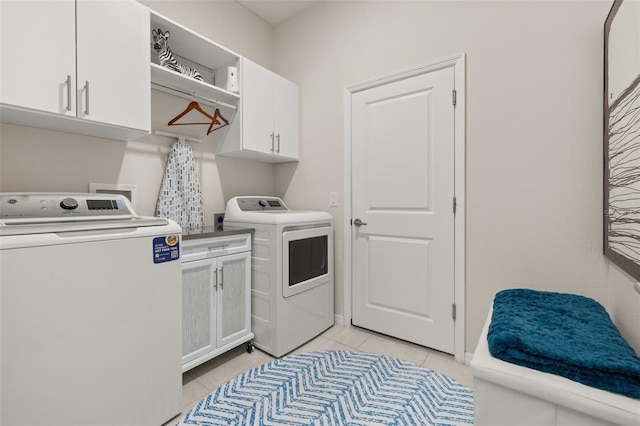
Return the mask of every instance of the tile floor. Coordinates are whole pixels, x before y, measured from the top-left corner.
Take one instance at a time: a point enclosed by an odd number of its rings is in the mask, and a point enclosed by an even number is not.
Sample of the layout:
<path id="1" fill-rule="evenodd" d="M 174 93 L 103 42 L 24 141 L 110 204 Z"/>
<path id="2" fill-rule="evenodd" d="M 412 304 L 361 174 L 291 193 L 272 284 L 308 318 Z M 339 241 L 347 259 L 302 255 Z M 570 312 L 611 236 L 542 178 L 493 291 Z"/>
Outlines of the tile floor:
<path id="1" fill-rule="evenodd" d="M 438 371 L 473 389 L 473 379 L 468 366 L 457 363 L 453 356 L 356 327 L 335 325 L 306 344 L 295 350 L 289 354 L 326 350 L 343 350 L 360 351 L 381 354 L 405 360 Z M 193 407 L 206 395 L 227 381 L 245 371 L 275 359 L 270 355 L 263 352 L 256 348 L 252 353 L 247 353 L 244 344 L 183 374 L 183 407 L 182 414 L 166 423 L 165 426 L 176 424 L 183 414 Z"/>

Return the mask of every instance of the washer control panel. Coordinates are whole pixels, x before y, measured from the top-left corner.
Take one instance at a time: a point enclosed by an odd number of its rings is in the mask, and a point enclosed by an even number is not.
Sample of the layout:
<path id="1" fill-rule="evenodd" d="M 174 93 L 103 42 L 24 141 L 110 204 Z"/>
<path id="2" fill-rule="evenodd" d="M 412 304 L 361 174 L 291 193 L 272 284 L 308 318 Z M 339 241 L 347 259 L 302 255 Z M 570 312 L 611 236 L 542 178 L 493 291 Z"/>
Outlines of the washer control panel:
<path id="1" fill-rule="evenodd" d="M 119 217 L 135 215 L 125 196 L 112 194 L 79 194 L 37 193 L 0 193 L 0 219 L 9 219 L 83 217 L 97 217 L 112 216 Z"/>
<path id="2" fill-rule="evenodd" d="M 290 211 L 280 198 L 276 197 L 239 197 L 235 199 L 241 211 L 262 211 L 275 212 Z"/>

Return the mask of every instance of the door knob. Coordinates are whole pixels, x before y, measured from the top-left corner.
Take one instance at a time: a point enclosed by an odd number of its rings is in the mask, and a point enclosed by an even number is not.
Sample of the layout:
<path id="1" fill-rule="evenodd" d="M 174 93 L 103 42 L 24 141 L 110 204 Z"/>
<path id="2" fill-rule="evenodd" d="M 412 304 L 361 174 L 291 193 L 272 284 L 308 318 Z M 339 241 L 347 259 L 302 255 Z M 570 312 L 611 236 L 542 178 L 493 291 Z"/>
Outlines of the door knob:
<path id="1" fill-rule="evenodd" d="M 366 222 L 362 222 L 362 220 L 358 218 L 356 218 L 353 222 L 354 225 L 358 227 L 363 225 L 367 225 L 367 223 Z"/>

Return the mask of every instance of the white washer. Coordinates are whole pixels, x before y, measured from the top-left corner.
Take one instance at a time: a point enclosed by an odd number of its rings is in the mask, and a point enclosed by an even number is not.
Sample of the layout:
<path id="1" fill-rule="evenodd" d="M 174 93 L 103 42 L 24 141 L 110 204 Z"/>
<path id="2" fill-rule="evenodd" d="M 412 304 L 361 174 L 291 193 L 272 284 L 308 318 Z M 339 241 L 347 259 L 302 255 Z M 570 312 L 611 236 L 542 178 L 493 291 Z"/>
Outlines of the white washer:
<path id="1" fill-rule="evenodd" d="M 225 228 L 241 227 L 254 229 L 252 244 L 252 330 L 255 335 L 253 343 L 258 348 L 275 356 L 280 357 L 307 342 L 334 324 L 334 292 L 333 227 L 332 216 L 327 212 L 289 210 L 280 198 L 274 197 L 235 197 L 228 201 L 224 219 Z"/>
<path id="2" fill-rule="evenodd" d="M 182 401 L 181 346 L 181 273 L 180 253 L 181 229 L 174 221 L 136 216 L 126 198 L 120 195 L 99 194 L 1 193 L 0 198 L 0 274 L 1 302 L 0 425 L 160 425 L 180 413 Z"/>

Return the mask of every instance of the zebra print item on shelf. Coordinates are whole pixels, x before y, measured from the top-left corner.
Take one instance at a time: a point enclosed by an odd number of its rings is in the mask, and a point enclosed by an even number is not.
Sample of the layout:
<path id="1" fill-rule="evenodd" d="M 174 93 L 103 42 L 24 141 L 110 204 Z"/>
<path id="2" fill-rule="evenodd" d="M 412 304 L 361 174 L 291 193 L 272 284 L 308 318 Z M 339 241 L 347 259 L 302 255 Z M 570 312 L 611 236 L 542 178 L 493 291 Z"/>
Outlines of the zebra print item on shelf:
<path id="1" fill-rule="evenodd" d="M 175 71 L 200 81 L 204 81 L 202 75 L 195 69 L 178 62 L 168 44 L 168 38 L 170 37 L 170 33 L 168 30 L 164 32 L 160 29 L 154 29 L 152 32 L 154 45 L 154 49 L 158 52 L 158 59 L 161 65 Z"/>

